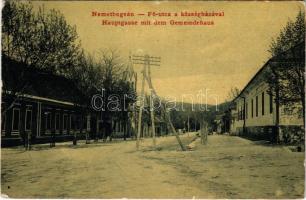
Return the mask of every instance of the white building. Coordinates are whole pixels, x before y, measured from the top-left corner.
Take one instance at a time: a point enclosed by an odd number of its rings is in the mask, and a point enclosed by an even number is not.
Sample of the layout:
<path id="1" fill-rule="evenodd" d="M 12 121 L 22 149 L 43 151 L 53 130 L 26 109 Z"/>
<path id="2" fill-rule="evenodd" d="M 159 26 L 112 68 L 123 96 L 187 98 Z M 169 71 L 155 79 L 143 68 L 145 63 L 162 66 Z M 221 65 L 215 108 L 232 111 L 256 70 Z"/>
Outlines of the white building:
<path id="1" fill-rule="evenodd" d="M 298 103 L 294 104 L 296 108 L 292 109 L 287 106 L 280 105 L 278 115 L 276 109 L 276 102 L 274 96 L 269 94 L 269 86 L 265 79 L 265 73 L 269 73 L 268 69 L 273 58 L 271 58 L 255 75 L 244 88 L 238 96 L 233 100 L 231 110 L 230 134 L 243 136 L 256 139 L 262 139 L 269 140 L 273 142 L 277 142 L 281 141 L 288 142 L 292 142 L 295 140 L 300 140 L 304 138 L 303 123 L 303 116 L 301 110 L 302 105 Z"/>

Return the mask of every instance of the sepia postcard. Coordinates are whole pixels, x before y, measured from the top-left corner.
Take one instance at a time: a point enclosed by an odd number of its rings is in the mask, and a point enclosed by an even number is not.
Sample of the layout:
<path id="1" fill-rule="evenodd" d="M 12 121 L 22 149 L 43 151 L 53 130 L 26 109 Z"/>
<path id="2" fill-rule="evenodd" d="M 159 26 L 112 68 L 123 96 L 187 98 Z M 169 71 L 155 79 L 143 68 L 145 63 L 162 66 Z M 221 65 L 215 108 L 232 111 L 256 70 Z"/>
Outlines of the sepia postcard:
<path id="1" fill-rule="evenodd" d="M 8 0 L 2 2 L 1 35 L 1 198 L 62 199 L 237 199 L 304 199 L 305 189 L 305 3 L 301 1 L 48 1 L 30 0 L 26 1 Z"/>

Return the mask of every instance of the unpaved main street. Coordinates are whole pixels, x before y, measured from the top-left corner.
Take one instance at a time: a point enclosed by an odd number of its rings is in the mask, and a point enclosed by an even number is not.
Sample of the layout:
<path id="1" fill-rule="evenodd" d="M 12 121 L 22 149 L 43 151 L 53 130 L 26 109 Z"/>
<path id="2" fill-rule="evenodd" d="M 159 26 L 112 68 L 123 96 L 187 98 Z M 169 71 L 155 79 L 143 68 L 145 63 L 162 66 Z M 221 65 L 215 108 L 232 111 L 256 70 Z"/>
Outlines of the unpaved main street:
<path id="1" fill-rule="evenodd" d="M 291 152 L 287 148 L 279 146 L 272 146 L 236 137 L 214 135 L 208 137 L 208 144 L 204 146 L 197 139 L 194 151 L 182 152 L 178 150 L 178 146 L 173 136 L 158 138 L 158 148 L 154 152 L 150 147 L 153 142 L 149 139 L 143 139 L 141 151 L 135 151 L 135 141 L 124 141 L 109 143 L 94 143 L 87 145 L 81 142 L 75 147 L 68 143 L 57 144 L 55 148 L 50 149 L 47 145 L 37 145 L 30 151 L 25 151 L 21 148 L 6 148 L 1 150 L 2 160 L 1 182 L 2 194 L 6 194 L 10 197 L 24 197 L 41 198 L 45 197 L 72 198 L 194 198 L 302 198 L 304 193 L 304 153 Z M 184 144 L 190 143 L 195 134 L 186 134 L 182 136 Z"/>

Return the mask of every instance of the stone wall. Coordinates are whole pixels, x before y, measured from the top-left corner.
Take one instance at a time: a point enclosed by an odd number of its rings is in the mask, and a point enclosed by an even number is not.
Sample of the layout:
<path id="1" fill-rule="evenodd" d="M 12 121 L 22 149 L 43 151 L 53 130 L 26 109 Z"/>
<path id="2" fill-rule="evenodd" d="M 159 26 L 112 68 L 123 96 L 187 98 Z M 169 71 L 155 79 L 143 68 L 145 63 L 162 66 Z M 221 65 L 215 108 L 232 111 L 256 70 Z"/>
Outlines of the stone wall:
<path id="1" fill-rule="evenodd" d="M 255 140 L 266 140 L 271 142 L 274 143 L 278 142 L 286 144 L 294 144 L 303 143 L 305 138 L 304 134 L 305 134 L 304 130 L 302 126 L 294 125 L 290 125 L 292 126 L 280 126 L 279 129 L 279 136 L 277 140 L 277 134 L 276 127 L 274 126 L 260 126 L 246 127 L 244 132 L 242 127 L 240 127 L 236 129 L 236 133 L 231 135 L 236 135 L 250 139 Z"/>
<path id="2" fill-rule="evenodd" d="M 254 140 L 265 140 L 273 142 L 276 142 L 276 130 L 274 126 L 254 126 L 252 127 L 246 127 L 244 132 L 243 133 L 243 128 L 239 128 L 238 130 L 238 134 L 239 136 Z"/>

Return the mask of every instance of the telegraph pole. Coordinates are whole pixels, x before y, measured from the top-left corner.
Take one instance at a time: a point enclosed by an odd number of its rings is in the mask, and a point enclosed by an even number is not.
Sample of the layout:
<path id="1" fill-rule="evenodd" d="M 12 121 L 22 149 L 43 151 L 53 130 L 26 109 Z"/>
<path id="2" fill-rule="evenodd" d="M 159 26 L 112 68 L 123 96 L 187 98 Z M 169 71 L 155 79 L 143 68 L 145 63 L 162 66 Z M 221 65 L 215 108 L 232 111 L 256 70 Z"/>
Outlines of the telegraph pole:
<path id="1" fill-rule="evenodd" d="M 145 75 L 145 71 L 146 69 L 144 65 L 142 72 L 143 74 L 142 82 L 141 93 L 141 102 L 138 115 L 138 125 L 137 134 L 136 147 L 138 151 L 139 149 L 139 142 L 141 130 L 141 124 L 142 116 L 142 112 L 144 105 L 144 89 L 145 77 L 144 73 Z"/>
<path id="2" fill-rule="evenodd" d="M 143 77 L 142 82 L 141 99 L 141 103 L 139 113 L 138 128 L 136 146 L 137 150 L 139 150 L 139 142 L 141 130 L 141 124 L 142 114 L 144 103 L 144 86 L 146 80 L 150 90 L 150 104 L 151 106 L 150 113 L 152 125 L 152 133 L 154 149 L 156 144 L 155 133 L 154 112 L 154 105 L 153 96 L 159 97 L 158 96 L 153 86 L 151 79 L 151 66 L 160 66 L 160 57 L 153 57 L 148 55 L 142 56 L 138 56 L 134 55 L 132 61 L 133 60 L 134 64 L 139 64 L 143 65 L 143 69 L 142 71 Z M 177 132 L 174 127 L 171 121 L 170 113 L 167 112 L 167 108 L 162 104 L 162 107 L 165 114 L 166 114 L 168 123 L 169 123 L 170 127 L 175 135 L 178 142 L 182 150 L 183 151 L 187 150 L 186 149 L 182 143 Z"/>
<path id="3" fill-rule="evenodd" d="M 138 56 L 134 55 L 132 61 L 133 59 L 134 64 L 142 64 L 143 66 L 142 74 L 143 74 L 142 82 L 141 95 L 141 102 L 139 111 L 138 122 L 138 128 L 136 146 L 137 150 L 139 150 L 139 143 L 141 131 L 142 123 L 142 113 L 144 105 L 144 98 L 145 100 L 144 93 L 144 89 L 145 81 L 147 81 L 150 91 L 150 115 L 152 127 L 152 133 L 153 143 L 154 149 L 156 146 L 155 122 L 154 111 L 154 103 L 153 99 L 154 93 L 151 78 L 151 66 L 160 66 L 160 57 L 154 57 L 147 55 L 142 56 Z"/>

